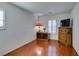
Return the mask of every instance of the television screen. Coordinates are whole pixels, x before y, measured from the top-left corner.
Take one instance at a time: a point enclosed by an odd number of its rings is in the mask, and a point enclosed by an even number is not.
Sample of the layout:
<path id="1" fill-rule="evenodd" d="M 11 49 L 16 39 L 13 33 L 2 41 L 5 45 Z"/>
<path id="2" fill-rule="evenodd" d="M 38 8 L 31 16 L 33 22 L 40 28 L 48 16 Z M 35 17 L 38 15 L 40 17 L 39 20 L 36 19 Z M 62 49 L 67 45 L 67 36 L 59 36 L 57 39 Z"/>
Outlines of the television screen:
<path id="1" fill-rule="evenodd" d="M 70 26 L 70 19 L 64 19 L 66 20 L 61 20 L 61 26 Z"/>

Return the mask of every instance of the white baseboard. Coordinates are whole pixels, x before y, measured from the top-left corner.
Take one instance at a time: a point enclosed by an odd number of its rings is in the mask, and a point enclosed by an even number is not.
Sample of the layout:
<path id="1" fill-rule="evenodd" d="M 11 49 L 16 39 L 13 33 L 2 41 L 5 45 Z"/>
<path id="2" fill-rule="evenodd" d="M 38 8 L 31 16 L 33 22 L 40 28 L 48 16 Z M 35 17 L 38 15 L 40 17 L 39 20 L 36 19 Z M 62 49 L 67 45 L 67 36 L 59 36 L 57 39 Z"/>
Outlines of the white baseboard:
<path id="1" fill-rule="evenodd" d="M 7 54 L 12 51 L 20 47 L 24 46 L 24 45 L 29 43 L 33 41 L 34 40 L 36 40 L 34 39 L 32 40 L 31 40 L 27 42 L 25 42 L 21 44 L 15 48 L 8 51 L 3 54 L 2 55 L 2 56 Z"/>

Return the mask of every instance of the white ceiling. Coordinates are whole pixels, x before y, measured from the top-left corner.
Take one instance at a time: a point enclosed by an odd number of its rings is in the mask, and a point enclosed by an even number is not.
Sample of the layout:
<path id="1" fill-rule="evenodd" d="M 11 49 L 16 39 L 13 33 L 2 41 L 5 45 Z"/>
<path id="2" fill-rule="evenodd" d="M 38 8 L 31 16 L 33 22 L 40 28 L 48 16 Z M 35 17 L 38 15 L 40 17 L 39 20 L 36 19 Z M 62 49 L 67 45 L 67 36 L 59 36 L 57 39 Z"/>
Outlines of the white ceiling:
<path id="1" fill-rule="evenodd" d="M 77 2 L 11 2 L 14 4 L 20 7 L 26 9 L 24 10 L 29 10 L 30 12 L 37 13 L 41 13 L 45 14 L 50 13 L 56 14 L 57 13 L 68 12 L 72 10 L 76 3 Z"/>

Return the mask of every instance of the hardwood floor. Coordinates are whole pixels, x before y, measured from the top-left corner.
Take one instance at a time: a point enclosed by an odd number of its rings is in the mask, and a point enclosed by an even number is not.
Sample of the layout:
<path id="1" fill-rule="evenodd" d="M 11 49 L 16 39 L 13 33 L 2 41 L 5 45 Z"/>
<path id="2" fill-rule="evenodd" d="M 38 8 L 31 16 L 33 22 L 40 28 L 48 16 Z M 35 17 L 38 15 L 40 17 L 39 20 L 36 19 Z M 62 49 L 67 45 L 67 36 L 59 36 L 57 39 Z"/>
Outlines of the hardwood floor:
<path id="1" fill-rule="evenodd" d="M 32 42 L 21 47 L 5 55 L 8 56 L 77 56 L 77 54 L 75 50 L 71 47 L 70 46 L 66 46 L 55 40 L 36 40 L 32 41 Z"/>

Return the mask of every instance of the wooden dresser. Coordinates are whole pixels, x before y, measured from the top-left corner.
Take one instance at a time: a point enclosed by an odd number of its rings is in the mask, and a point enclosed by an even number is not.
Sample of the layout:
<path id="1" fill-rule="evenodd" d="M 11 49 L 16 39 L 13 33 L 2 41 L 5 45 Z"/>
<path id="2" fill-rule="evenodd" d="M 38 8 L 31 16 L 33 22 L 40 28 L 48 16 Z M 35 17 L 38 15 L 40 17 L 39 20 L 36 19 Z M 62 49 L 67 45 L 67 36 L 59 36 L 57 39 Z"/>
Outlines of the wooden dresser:
<path id="1" fill-rule="evenodd" d="M 59 38 L 59 42 L 60 42 L 66 45 L 71 46 L 72 46 L 72 28 L 70 27 L 59 27 L 59 32 L 58 36 Z"/>
<path id="2" fill-rule="evenodd" d="M 49 39 L 50 35 L 48 32 L 37 32 L 36 35 L 37 39 Z"/>

